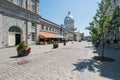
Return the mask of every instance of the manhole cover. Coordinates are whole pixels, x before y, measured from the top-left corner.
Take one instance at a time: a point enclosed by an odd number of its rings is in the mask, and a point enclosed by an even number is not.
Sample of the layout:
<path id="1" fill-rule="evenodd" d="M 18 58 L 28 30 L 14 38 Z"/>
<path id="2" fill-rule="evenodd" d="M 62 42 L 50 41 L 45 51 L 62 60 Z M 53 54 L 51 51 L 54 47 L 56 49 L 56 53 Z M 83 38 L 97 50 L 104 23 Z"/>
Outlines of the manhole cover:
<path id="1" fill-rule="evenodd" d="M 25 64 L 29 62 L 28 60 L 25 60 L 17 62 L 17 64 L 21 65 Z"/>

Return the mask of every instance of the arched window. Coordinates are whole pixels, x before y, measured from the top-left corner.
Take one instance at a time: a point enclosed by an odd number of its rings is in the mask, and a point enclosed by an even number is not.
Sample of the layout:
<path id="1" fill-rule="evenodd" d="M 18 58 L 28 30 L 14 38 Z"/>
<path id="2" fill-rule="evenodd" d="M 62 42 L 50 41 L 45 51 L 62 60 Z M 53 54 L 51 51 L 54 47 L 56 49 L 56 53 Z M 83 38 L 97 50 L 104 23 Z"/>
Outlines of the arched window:
<path id="1" fill-rule="evenodd" d="M 9 32 L 21 32 L 20 29 L 14 26 L 13 26 L 9 28 Z"/>

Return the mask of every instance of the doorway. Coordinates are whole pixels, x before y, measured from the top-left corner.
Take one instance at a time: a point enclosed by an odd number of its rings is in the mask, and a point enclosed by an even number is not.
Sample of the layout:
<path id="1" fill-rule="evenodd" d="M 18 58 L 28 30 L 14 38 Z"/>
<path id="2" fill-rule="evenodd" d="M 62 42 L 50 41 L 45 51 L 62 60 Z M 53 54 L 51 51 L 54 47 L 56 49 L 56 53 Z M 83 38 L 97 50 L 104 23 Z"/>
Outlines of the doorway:
<path id="1" fill-rule="evenodd" d="M 11 26 L 9 29 L 8 40 L 8 46 L 13 46 L 18 45 L 21 41 L 21 33 L 22 33 L 20 29 L 21 28 L 19 28 L 15 26 Z"/>
<path id="2" fill-rule="evenodd" d="M 20 44 L 21 40 L 21 34 L 15 34 L 15 45 L 16 45 Z"/>

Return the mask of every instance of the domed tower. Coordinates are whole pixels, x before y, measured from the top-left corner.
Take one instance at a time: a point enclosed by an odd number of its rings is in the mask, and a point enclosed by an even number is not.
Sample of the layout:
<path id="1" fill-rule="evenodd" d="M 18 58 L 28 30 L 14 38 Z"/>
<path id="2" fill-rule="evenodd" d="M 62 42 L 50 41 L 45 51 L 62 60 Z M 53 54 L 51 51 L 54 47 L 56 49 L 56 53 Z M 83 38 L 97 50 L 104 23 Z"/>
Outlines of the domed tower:
<path id="1" fill-rule="evenodd" d="M 65 26 L 71 30 L 74 30 L 74 20 L 73 16 L 72 16 L 70 11 L 69 11 L 67 16 L 65 17 L 64 22 L 64 26 Z"/>

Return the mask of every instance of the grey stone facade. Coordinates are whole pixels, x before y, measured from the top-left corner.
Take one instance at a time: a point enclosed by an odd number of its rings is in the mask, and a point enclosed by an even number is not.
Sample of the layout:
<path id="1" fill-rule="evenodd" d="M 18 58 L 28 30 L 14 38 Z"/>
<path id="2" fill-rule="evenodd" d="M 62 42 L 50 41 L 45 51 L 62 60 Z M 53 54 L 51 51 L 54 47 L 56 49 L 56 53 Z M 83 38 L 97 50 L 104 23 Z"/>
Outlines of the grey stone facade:
<path id="1" fill-rule="evenodd" d="M 70 29 L 69 29 L 63 25 L 59 25 L 43 18 L 39 15 L 39 0 L 7 0 L 0 0 L 0 48 L 8 47 L 11 46 L 15 46 L 21 42 L 21 41 L 25 41 L 28 45 L 39 43 L 39 36 L 40 32 L 46 32 L 62 36 L 64 36 L 65 39 L 66 37 L 66 40 L 74 40 L 74 31 Z M 72 28 L 74 27 L 74 21 L 72 24 Z M 24 1 L 21 3 L 19 3 L 19 1 Z"/>
<path id="2" fill-rule="evenodd" d="M 35 9 L 35 12 L 33 12 L 31 8 L 32 8 L 31 6 L 33 3 L 31 3 L 37 0 L 29 0 L 26 2 L 25 2 L 26 0 L 23 0 L 23 6 L 18 5 L 16 1 L 18 0 L 12 0 L 14 1 L 10 2 L 6 0 L 1 0 L 0 3 L 0 48 L 3 47 L 14 46 L 20 43 L 20 41 L 24 41 L 28 44 L 35 44 L 37 40 L 37 37 L 39 33 L 40 27 L 39 21 L 40 17 L 38 14 L 39 5 L 38 1 L 34 3 L 37 4 L 36 5 Z"/>
<path id="3" fill-rule="evenodd" d="M 61 35 L 62 34 L 61 30 L 61 28 L 62 26 L 52 22 L 43 18 L 40 18 L 40 23 L 41 27 L 40 32 L 48 32 L 49 33 Z M 63 36 L 64 35 L 62 35 L 62 36 Z"/>
<path id="4" fill-rule="evenodd" d="M 111 31 L 108 33 L 106 33 L 105 37 L 107 37 L 105 38 L 111 40 L 112 43 L 114 39 L 117 39 L 120 43 L 120 0 L 111 0 L 111 8 L 113 9 L 117 9 L 116 13 L 116 17 L 113 21 L 113 24 L 111 26 Z M 110 13 L 110 12 L 111 11 L 107 12 Z M 111 32 L 113 33 L 110 33 Z"/>

